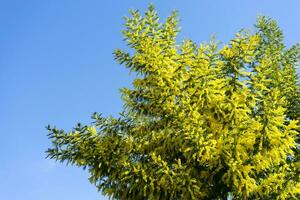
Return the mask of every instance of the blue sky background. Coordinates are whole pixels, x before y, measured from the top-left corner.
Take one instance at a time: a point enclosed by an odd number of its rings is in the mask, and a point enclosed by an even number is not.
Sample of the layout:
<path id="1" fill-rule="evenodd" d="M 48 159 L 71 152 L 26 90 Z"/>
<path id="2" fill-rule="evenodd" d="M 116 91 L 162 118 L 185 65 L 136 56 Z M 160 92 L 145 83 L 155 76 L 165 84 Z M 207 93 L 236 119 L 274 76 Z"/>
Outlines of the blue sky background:
<path id="1" fill-rule="evenodd" d="M 45 127 L 48 123 L 69 130 L 78 122 L 91 123 L 90 116 L 94 111 L 115 115 L 123 108 L 118 89 L 124 86 L 129 86 L 132 78 L 124 67 L 117 64 L 113 59 L 112 53 L 115 48 L 125 48 L 120 32 L 123 21 L 122 17 L 128 14 L 128 9 L 133 8 L 145 10 L 150 2 L 154 3 L 163 19 L 174 9 L 179 10 L 182 30 L 179 39 L 189 38 L 197 42 L 207 41 L 212 34 L 216 34 L 218 40 L 226 42 L 240 29 L 244 27 L 252 27 L 258 14 L 268 15 L 277 20 L 284 31 L 286 38 L 286 44 L 290 45 L 300 41 L 300 0 L 294 0 L 191 0 L 166 0 L 162 1 L 120 0 L 111 1 L 89 0 L 0 0 L 0 134 L 1 138 L 0 153 L 0 199 L 6 200 L 86 200 L 107 199 L 97 193 L 96 188 L 88 182 L 88 173 L 80 169 L 64 165 L 50 160 L 46 160 L 44 151 L 48 148 L 50 144 L 46 136 L 47 132 Z"/>

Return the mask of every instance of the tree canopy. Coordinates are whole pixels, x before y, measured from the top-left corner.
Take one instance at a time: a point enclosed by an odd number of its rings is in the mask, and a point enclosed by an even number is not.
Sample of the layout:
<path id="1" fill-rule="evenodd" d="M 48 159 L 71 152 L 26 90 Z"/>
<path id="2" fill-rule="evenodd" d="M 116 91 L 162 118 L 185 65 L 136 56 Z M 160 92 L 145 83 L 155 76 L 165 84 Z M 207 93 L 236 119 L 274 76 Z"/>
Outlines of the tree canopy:
<path id="1" fill-rule="evenodd" d="M 150 6 L 143 14 L 136 10 L 130 10 L 131 17 L 125 17 L 124 38 L 130 50 L 126 51 L 117 49 L 114 53 L 115 58 L 119 63 L 124 65 L 136 75 L 131 88 L 121 88 L 121 92 L 125 107 L 118 117 L 105 117 L 97 113 L 92 115 L 93 123 L 83 126 L 79 124 L 70 132 L 49 126 L 49 136 L 53 146 L 46 151 L 50 158 L 88 169 L 90 176 L 90 182 L 96 185 L 100 191 L 114 199 L 174 199 L 226 199 L 229 195 L 235 199 L 300 199 L 300 168 L 298 142 L 299 138 L 300 94 L 297 71 L 300 49 L 298 44 L 288 48 L 284 45 L 283 33 L 274 20 L 264 16 L 258 17 L 253 31 L 240 30 L 228 44 L 221 45 L 213 39 L 209 42 L 198 45 L 191 40 L 177 41 L 177 34 L 179 33 L 177 12 L 173 12 L 165 21 L 161 22 L 154 7 Z"/>

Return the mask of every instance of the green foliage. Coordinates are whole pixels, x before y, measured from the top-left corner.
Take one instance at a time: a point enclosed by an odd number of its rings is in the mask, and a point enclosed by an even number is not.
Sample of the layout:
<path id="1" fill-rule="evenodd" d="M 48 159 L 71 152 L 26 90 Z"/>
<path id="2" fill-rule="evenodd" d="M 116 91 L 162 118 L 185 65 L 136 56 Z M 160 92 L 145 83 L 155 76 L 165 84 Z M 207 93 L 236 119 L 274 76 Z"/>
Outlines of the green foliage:
<path id="1" fill-rule="evenodd" d="M 297 143 L 299 135 L 300 93 L 296 68 L 300 51 L 299 44 L 287 49 L 284 45 L 282 32 L 274 21 L 266 17 L 259 17 L 254 32 L 240 31 L 229 44 L 221 47 L 213 40 L 206 44 L 197 45 L 188 39 L 178 45 L 176 38 L 179 31 L 177 13 L 173 12 L 164 23 L 160 22 L 154 7 L 150 6 L 143 16 L 137 11 L 130 11 L 131 17 L 127 17 L 123 34 L 129 47 L 133 50 L 132 54 L 118 49 L 114 53 L 116 60 L 137 74 L 132 89 L 126 88 L 121 89 L 122 97 L 124 101 L 124 109 L 119 118 L 104 117 L 97 113 L 93 114 L 94 124 L 85 126 L 78 125 L 69 133 L 48 126 L 49 134 L 53 146 L 46 151 L 50 158 L 88 169 L 91 175 L 90 179 L 104 194 L 116 199 L 225 199 L 229 196 L 239 199 L 300 199 L 299 171 L 300 167 Z"/>

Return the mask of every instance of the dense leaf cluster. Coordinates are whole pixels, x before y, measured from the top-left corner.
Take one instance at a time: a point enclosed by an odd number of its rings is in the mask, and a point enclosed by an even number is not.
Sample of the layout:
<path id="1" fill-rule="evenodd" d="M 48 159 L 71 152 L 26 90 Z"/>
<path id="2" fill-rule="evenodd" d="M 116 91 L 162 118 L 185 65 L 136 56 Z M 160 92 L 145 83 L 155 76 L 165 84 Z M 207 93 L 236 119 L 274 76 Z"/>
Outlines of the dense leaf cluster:
<path id="1" fill-rule="evenodd" d="M 176 37 L 179 31 L 177 15 L 175 11 L 164 23 L 160 22 L 155 9 L 151 5 L 143 16 L 139 11 L 130 11 L 131 17 L 126 18 L 125 28 L 123 32 L 126 41 L 133 53 L 120 50 L 114 51 L 115 59 L 137 74 L 132 88 L 121 88 L 122 97 L 124 101 L 124 109 L 119 118 L 104 117 L 97 113 L 93 115 L 94 123 L 86 126 L 79 125 L 69 133 L 48 126 L 49 136 L 53 145 L 47 150 L 48 157 L 88 169 L 91 175 L 90 180 L 105 194 L 115 199 L 225 199 L 229 196 L 239 199 L 300 199 L 299 155 L 297 141 L 299 136 L 300 94 L 296 67 L 298 63 L 300 49 L 298 45 L 286 48 L 283 41 L 283 35 L 276 22 L 266 17 L 259 17 L 255 26 L 255 32 L 241 30 L 228 45 L 221 46 L 213 40 L 208 43 L 198 45 L 189 40 L 178 43 Z"/>

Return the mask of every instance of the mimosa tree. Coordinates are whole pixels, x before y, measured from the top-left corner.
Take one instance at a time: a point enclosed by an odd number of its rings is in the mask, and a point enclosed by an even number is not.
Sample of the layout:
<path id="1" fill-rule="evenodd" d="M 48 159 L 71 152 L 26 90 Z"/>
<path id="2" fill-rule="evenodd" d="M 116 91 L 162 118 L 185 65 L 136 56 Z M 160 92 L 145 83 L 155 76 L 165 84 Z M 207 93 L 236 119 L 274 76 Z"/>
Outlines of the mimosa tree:
<path id="1" fill-rule="evenodd" d="M 229 195 L 235 199 L 300 199 L 299 155 L 297 143 L 299 135 L 300 99 L 297 70 L 300 49 L 298 44 L 286 49 L 283 40 L 283 35 L 276 22 L 266 17 L 259 17 L 253 31 L 241 31 L 226 45 L 220 46 L 215 40 L 198 45 L 188 39 L 178 44 L 176 37 L 179 32 L 177 15 L 174 11 L 164 22 L 160 22 L 154 7 L 150 6 L 143 16 L 137 11 L 130 11 L 131 17 L 127 17 L 123 34 L 128 46 L 132 49 L 131 53 L 118 49 L 114 52 L 115 58 L 119 63 L 124 65 L 136 74 L 132 88 L 121 88 L 124 107 L 118 118 L 106 117 L 96 113 L 92 117 L 94 121 L 91 125 L 78 126 L 68 133 L 54 127 L 48 127 L 49 135 L 53 145 L 47 152 L 50 158 L 88 169 L 90 173 L 90 182 L 96 185 L 104 194 L 116 199 L 174 199 L 226 199 Z"/>

